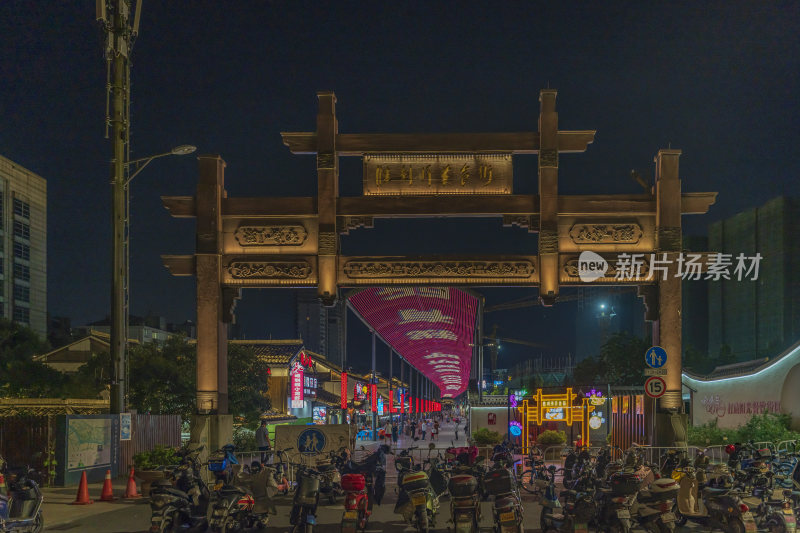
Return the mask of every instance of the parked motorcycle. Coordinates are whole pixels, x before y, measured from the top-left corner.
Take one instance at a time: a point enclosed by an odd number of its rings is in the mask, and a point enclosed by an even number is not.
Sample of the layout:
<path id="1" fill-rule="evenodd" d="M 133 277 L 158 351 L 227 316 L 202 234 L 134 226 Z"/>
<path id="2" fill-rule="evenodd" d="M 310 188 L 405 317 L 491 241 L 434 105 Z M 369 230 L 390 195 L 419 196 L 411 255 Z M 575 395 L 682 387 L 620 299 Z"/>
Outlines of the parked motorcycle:
<path id="1" fill-rule="evenodd" d="M 189 532 L 203 532 L 208 528 L 207 514 L 210 497 L 209 490 L 200 475 L 200 467 L 199 456 L 204 446 L 185 448 L 179 451 L 180 463 L 178 467 L 173 470 L 169 479 L 162 479 L 155 482 L 150 491 L 151 521 L 150 532 L 157 533 L 177 530 Z"/>
<path id="2" fill-rule="evenodd" d="M 44 521 L 42 511 L 43 496 L 38 485 L 32 478 L 36 472 L 27 467 L 21 468 L 9 468 L 0 455 L 0 476 L 4 477 L 8 485 L 8 494 L 0 494 L 0 533 L 10 532 L 21 533 L 41 533 L 44 528 Z"/>
<path id="3" fill-rule="evenodd" d="M 213 491 L 218 491 L 224 486 L 231 483 L 233 478 L 233 466 L 238 465 L 238 461 L 235 456 L 235 446 L 232 444 L 227 444 L 220 449 L 210 454 L 208 462 L 208 469 L 213 473 L 215 480 Z"/>
<path id="4" fill-rule="evenodd" d="M 673 511 L 678 493 L 680 488 L 678 482 L 671 478 L 658 477 L 648 488 L 639 491 L 633 506 L 633 514 L 641 526 L 647 531 L 653 533 L 668 533 L 674 531 L 677 518 Z"/>
<path id="5" fill-rule="evenodd" d="M 254 461 L 250 467 L 243 470 L 239 464 L 232 467 L 233 475 L 231 484 L 224 485 L 217 493 L 217 497 L 211 511 L 210 526 L 213 533 L 227 533 L 252 528 L 262 529 L 267 526 L 269 514 L 278 514 L 271 497 L 277 490 L 272 467 L 263 467 L 259 462 Z"/>
<path id="6" fill-rule="evenodd" d="M 597 513 L 597 507 L 594 498 L 592 489 L 580 492 L 572 489 L 561 492 L 559 496 L 566 498 L 563 508 L 556 492 L 554 476 L 550 476 L 548 484 L 543 492 L 541 503 L 543 508 L 540 517 L 540 527 L 544 533 L 588 533 L 588 525 Z"/>
<path id="7" fill-rule="evenodd" d="M 339 450 L 330 452 L 327 460 L 317 463 L 316 470 L 321 474 L 320 479 L 320 492 L 327 497 L 330 504 L 336 504 L 336 498 L 344 494 L 341 483 L 341 468 L 346 460 L 346 456 L 343 448 Z"/>
<path id="8" fill-rule="evenodd" d="M 484 483 L 487 493 L 493 497 L 492 505 L 494 522 L 497 533 L 522 533 L 523 529 L 522 524 L 523 515 L 521 502 L 513 472 L 508 468 L 501 465 L 499 460 L 495 466 L 486 473 Z"/>
<path id="9" fill-rule="evenodd" d="M 421 470 L 405 471 L 398 475 L 398 482 L 400 490 L 394 512 L 403 516 L 406 523 L 414 526 L 419 533 L 428 533 L 429 529 L 435 526 L 435 518 L 439 508 L 439 500 L 431 486 L 428 474 Z"/>
<path id="10" fill-rule="evenodd" d="M 476 533 L 479 531 L 480 513 L 480 498 L 477 492 L 478 483 L 474 476 L 467 474 L 458 474 L 451 477 L 448 484 L 448 489 L 451 496 L 451 519 L 454 525 L 455 533 Z"/>
<path id="11" fill-rule="evenodd" d="M 359 530 L 363 531 L 366 529 L 371 512 L 371 508 L 369 495 L 367 481 L 367 476 L 361 473 L 345 473 L 342 477 L 342 486 L 345 492 L 344 501 L 345 510 L 341 522 L 341 533 L 354 533 Z"/>

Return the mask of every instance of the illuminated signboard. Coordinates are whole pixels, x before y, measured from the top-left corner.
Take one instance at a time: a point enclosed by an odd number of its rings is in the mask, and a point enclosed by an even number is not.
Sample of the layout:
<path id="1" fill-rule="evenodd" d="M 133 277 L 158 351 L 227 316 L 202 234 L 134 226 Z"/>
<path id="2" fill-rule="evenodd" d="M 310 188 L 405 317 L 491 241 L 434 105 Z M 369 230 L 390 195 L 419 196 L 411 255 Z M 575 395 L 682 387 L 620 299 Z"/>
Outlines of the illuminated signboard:
<path id="1" fill-rule="evenodd" d="M 384 413 L 384 402 L 382 397 L 379 397 L 377 401 L 377 411 L 379 415 L 383 415 Z"/>
<path id="2" fill-rule="evenodd" d="M 603 395 L 602 391 L 600 391 L 593 389 L 589 392 L 585 393 L 586 398 L 587 398 L 591 405 L 600 406 L 605 404 L 606 399 Z"/>
<path id="3" fill-rule="evenodd" d="M 545 408 L 544 413 L 544 419 L 547 421 L 561 421 L 565 420 L 565 413 L 563 407 L 552 407 L 550 408 Z"/>
<path id="4" fill-rule="evenodd" d="M 343 410 L 347 409 L 347 376 L 346 372 L 341 374 L 340 395 L 340 408 Z"/>
<path id="5" fill-rule="evenodd" d="M 509 430 L 512 436 L 520 436 L 522 432 L 522 427 L 520 423 L 516 421 L 512 421 L 510 424 Z"/>
<path id="6" fill-rule="evenodd" d="M 291 390 L 291 408 L 303 408 L 304 404 L 304 370 L 301 364 L 296 362 L 293 368 L 290 376 Z"/>
<path id="7" fill-rule="evenodd" d="M 364 290 L 350 297 L 351 306 L 393 349 L 435 384 L 441 391 L 443 397 L 455 397 L 468 388 L 475 322 L 478 305 L 478 299 L 461 289 L 449 287 L 377 287 Z"/>
<path id="8" fill-rule="evenodd" d="M 604 417 L 602 412 L 595 411 L 591 413 L 588 424 L 590 428 L 595 430 L 600 428 L 605 421 L 606 421 Z"/>
<path id="9" fill-rule="evenodd" d="M 314 406 L 312 412 L 312 419 L 315 424 L 325 424 L 326 422 L 327 411 L 327 407 L 323 406 Z"/>

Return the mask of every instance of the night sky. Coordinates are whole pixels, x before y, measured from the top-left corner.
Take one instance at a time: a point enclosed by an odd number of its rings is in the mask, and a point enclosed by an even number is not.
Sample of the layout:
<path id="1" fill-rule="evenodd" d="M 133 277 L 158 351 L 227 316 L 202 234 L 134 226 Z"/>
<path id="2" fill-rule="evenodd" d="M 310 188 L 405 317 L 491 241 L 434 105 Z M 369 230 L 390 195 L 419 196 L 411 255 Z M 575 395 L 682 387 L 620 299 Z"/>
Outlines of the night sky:
<path id="1" fill-rule="evenodd" d="M 220 153 L 227 162 L 226 184 L 229 195 L 311 196 L 316 193 L 315 158 L 292 155 L 281 143 L 279 131 L 314 131 L 318 90 L 336 91 L 340 133 L 536 131 L 540 88 L 557 88 L 560 129 L 597 129 L 595 141 L 584 154 L 564 154 L 559 161 L 561 194 L 638 193 L 642 190 L 628 175 L 632 167 L 652 176 L 653 157 L 659 148 L 680 148 L 683 191 L 720 191 L 719 199 L 706 217 L 684 217 L 685 233 L 704 233 L 707 224 L 782 194 L 800 195 L 800 120 L 798 116 L 800 4 L 793 2 L 607 2 L 587 9 L 582 2 L 413 2 L 144 2 L 140 33 L 132 55 L 132 158 L 143 157 L 184 143 L 197 145 L 199 153 Z M 94 20 L 94 2 L 5 1 L 0 3 L 0 153 L 48 179 L 48 305 L 51 315 L 71 316 L 74 326 L 105 317 L 109 307 L 110 215 L 108 165 L 112 148 L 104 137 L 105 75 L 102 32 Z M 194 317 L 194 281 L 171 277 L 161 263 L 160 254 L 194 252 L 194 222 L 172 219 L 161 205 L 160 195 L 193 195 L 198 172 L 193 155 L 156 160 L 132 183 L 132 314 L 160 314 L 177 323 Z M 503 229 L 499 219 L 424 221 L 378 221 L 375 230 L 356 230 L 343 242 L 346 253 L 522 252 L 535 250 L 536 237 L 518 229 Z M 293 290 L 247 291 L 237 310 L 248 338 L 294 337 Z M 533 309 L 500 315 L 505 335 L 569 346 L 574 329 L 568 304 L 549 310 Z M 537 192 L 536 156 L 520 156 L 515 159 L 515 193 Z M 360 161 L 343 159 L 340 179 L 343 196 L 360 194 Z M 488 292 L 489 304 L 534 292 L 507 289 Z"/>

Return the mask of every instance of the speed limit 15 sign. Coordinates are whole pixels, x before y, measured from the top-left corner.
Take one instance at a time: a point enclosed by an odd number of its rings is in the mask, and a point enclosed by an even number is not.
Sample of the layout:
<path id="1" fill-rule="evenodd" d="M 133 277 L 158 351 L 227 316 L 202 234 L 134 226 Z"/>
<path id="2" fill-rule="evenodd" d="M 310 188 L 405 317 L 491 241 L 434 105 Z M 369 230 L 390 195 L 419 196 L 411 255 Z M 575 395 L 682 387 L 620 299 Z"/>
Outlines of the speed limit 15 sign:
<path id="1" fill-rule="evenodd" d="M 654 398 L 658 398 L 664 395 L 666 391 L 666 385 L 664 380 L 660 377 L 656 376 L 652 376 L 645 381 L 644 388 L 646 394 L 650 397 Z"/>

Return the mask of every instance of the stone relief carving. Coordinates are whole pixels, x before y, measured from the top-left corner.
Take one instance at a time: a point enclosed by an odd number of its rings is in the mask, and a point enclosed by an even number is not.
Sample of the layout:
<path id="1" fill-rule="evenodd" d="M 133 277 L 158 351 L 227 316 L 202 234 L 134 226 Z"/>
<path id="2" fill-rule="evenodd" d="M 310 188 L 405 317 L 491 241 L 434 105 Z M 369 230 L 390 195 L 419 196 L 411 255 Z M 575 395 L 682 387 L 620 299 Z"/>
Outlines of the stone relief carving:
<path id="1" fill-rule="evenodd" d="M 360 261 L 355 260 L 347 262 L 343 269 L 345 274 L 351 278 L 383 278 L 387 277 L 404 278 L 421 278 L 430 277 L 439 278 L 462 277 L 495 277 L 528 278 L 534 273 L 534 264 L 529 261 L 435 261 Z"/>
<path id="2" fill-rule="evenodd" d="M 227 268 L 228 272 L 233 279 L 304 279 L 309 277 L 312 269 L 311 265 L 305 261 L 233 261 Z"/>
<path id="3" fill-rule="evenodd" d="M 616 223 L 610 224 L 580 223 L 572 226 L 570 233 L 570 237 L 575 244 L 633 244 L 638 243 L 643 233 L 641 228 L 638 223 Z"/>
<path id="4" fill-rule="evenodd" d="M 303 225 L 242 225 L 237 228 L 234 235 L 238 243 L 242 246 L 300 246 L 307 240 L 308 233 Z"/>

